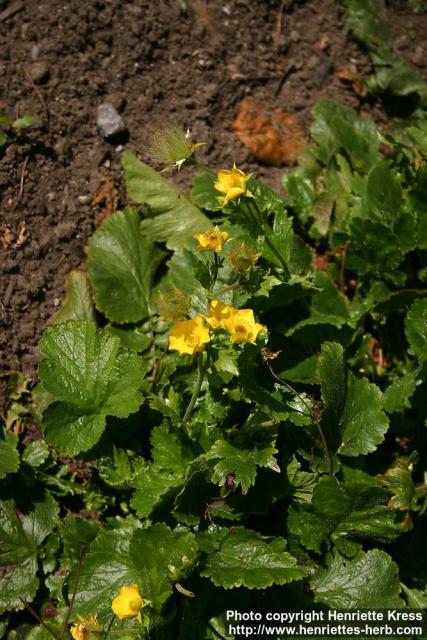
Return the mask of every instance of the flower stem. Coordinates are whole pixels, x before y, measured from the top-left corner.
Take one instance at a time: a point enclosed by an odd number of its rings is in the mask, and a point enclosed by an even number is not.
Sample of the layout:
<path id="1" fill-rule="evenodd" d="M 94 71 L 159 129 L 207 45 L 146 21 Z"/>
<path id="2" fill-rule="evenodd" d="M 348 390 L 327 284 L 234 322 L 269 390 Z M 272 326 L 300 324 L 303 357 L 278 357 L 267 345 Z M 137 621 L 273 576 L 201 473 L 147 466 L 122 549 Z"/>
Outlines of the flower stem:
<path id="1" fill-rule="evenodd" d="M 216 177 L 217 175 L 217 173 L 211 169 L 206 165 L 202 163 L 196 162 L 198 161 L 193 160 L 192 163 L 195 168 L 198 168 L 203 170 L 207 172 Z"/>
<path id="2" fill-rule="evenodd" d="M 60 632 L 60 638 L 62 639 L 69 621 L 70 616 L 73 609 L 77 590 L 80 577 L 83 558 L 84 553 L 84 549 L 80 547 L 79 559 L 76 572 L 70 604 Z"/>
<path id="3" fill-rule="evenodd" d="M 209 289 L 209 293 L 212 292 L 217 280 L 219 269 L 219 259 L 218 254 L 215 250 L 214 253 L 214 261 L 212 270 L 211 275 L 211 283 Z"/>
<path id="4" fill-rule="evenodd" d="M 115 619 L 115 615 L 114 613 L 110 621 L 108 626 L 104 632 L 104 636 L 105 640 L 107 638 L 112 627 Z"/>
<path id="5" fill-rule="evenodd" d="M 320 417 L 316 411 L 312 412 L 311 407 L 306 402 L 304 398 L 287 382 L 279 375 L 274 370 L 269 362 L 267 362 L 267 366 L 274 379 L 298 397 L 307 409 L 309 415 L 313 418 L 319 433 L 325 453 L 327 471 L 328 475 L 333 476 L 333 462 L 332 455 L 328 446 L 328 443 L 321 425 L 320 422 Z"/>
<path id="6" fill-rule="evenodd" d="M 56 634 L 53 630 L 48 627 L 47 625 L 37 613 L 28 603 L 25 599 L 19 597 L 19 599 L 23 604 L 24 606 L 38 623 L 56 640 L 60 640 L 60 636 Z"/>
<path id="7" fill-rule="evenodd" d="M 216 297 L 216 296 L 221 295 L 226 292 L 231 291 L 239 287 L 241 283 L 240 279 L 229 285 L 227 285 L 215 291 L 211 291 L 210 293 Z"/>
<path id="8" fill-rule="evenodd" d="M 193 391 L 192 396 L 186 410 L 183 419 L 183 425 L 185 425 L 190 417 L 192 413 L 200 391 L 204 376 L 205 371 L 203 358 L 204 354 L 202 352 L 198 354 L 198 374 L 195 387 Z"/>
<path id="9" fill-rule="evenodd" d="M 255 210 L 258 224 L 262 231 L 264 235 L 266 243 L 271 251 L 277 258 L 286 276 L 289 276 L 289 270 L 287 265 L 283 257 L 278 250 L 274 244 L 270 239 L 270 236 L 273 232 L 264 214 L 260 209 L 257 204 L 255 199 L 252 199 L 250 203 Z"/>

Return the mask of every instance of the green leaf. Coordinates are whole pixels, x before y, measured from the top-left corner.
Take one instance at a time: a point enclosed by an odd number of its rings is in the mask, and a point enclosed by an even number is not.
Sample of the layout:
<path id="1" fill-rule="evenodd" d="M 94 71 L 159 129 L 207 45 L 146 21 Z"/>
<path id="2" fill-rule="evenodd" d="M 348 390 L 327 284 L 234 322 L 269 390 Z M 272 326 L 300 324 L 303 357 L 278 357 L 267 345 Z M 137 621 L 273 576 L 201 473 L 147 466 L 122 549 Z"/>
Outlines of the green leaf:
<path id="1" fill-rule="evenodd" d="M 0 589 L 0 612 L 12 609 L 20 609 L 24 607 L 21 598 L 30 601 L 34 598 L 39 582 L 37 574 L 38 568 L 38 554 L 40 546 L 52 530 L 56 523 L 58 515 L 58 507 L 56 501 L 47 493 L 43 500 L 36 500 L 33 511 L 20 517 L 12 501 L 3 501 L 0 505 L 0 566 L 4 567 Z"/>
<path id="2" fill-rule="evenodd" d="M 131 500 L 131 504 L 140 518 L 147 518 L 155 508 L 170 491 L 172 489 L 178 489 L 183 483 L 182 476 L 163 469 L 153 464 L 147 464 L 141 468 L 140 473 L 133 482 L 135 488 L 135 492 Z"/>
<path id="3" fill-rule="evenodd" d="M 6 112 L 0 111 L 0 126 L 2 127 L 9 126 L 11 122 L 11 118 L 10 117 Z"/>
<path id="4" fill-rule="evenodd" d="M 365 455 L 374 451 L 383 440 L 389 425 L 389 421 L 382 408 L 382 394 L 379 388 L 365 378 L 359 379 L 350 373 L 348 379 L 347 395 L 342 420 L 342 440 L 338 453 L 347 456 Z"/>
<path id="5" fill-rule="evenodd" d="M 5 478 L 8 473 L 13 473 L 17 471 L 19 467 L 19 455 L 17 450 L 18 438 L 13 432 L 0 428 L 0 479 Z"/>
<path id="6" fill-rule="evenodd" d="M 221 348 L 218 352 L 217 357 L 213 364 L 215 368 L 219 373 L 223 373 L 230 374 L 228 378 L 239 375 L 239 370 L 237 366 L 237 359 L 238 355 L 235 350 L 232 351 Z"/>
<path id="7" fill-rule="evenodd" d="M 261 448 L 255 448 L 251 450 L 240 449 L 223 440 L 217 440 L 207 454 L 207 459 L 221 459 L 215 465 L 212 481 L 223 487 L 227 475 L 234 474 L 236 486 L 241 485 L 244 495 L 255 482 L 257 471 L 257 467 L 266 467 L 278 472 L 280 471 L 274 455 L 278 451 L 273 445 Z"/>
<path id="8" fill-rule="evenodd" d="M 154 338 L 152 326 L 150 320 L 143 323 L 122 325 L 109 324 L 104 328 L 107 334 L 119 337 L 123 348 L 138 352 L 139 353 L 147 351 L 153 342 Z"/>
<path id="9" fill-rule="evenodd" d="M 413 465 L 411 458 L 398 458 L 384 475 L 383 480 L 384 484 L 392 495 L 388 504 L 392 509 L 406 511 L 411 509 L 415 491 L 415 489 L 412 477 Z"/>
<path id="10" fill-rule="evenodd" d="M 44 440 L 38 440 L 30 443 L 25 449 L 22 456 L 22 461 L 34 468 L 38 468 L 40 466 L 45 462 L 49 455 L 49 448 L 47 444 Z"/>
<path id="11" fill-rule="evenodd" d="M 144 220 L 141 225 L 143 233 L 152 240 L 166 242 L 169 249 L 175 249 L 187 246 L 189 240 L 196 232 L 205 231 L 212 226 L 209 220 L 199 209 L 172 187 L 168 181 L 147 165 L 139 160 L 131 153 L 125 152 L 122 157 L 123 170 L 129 198 L 135 203 L 147 205 L 153 217 Z"/>
<path id="12" fill-rule="evenodd" d="M 135 354 L 119 350 L 120 342 L 118 338 L 109 336 L 101 331 L 97 332 L 94 324 L 86 321 L 68 321 L 67 323 L 56 325 L 47 329 L 40 343 L 40 351 L 44 357 L 39 367 L 39 374 L 44 386 L 54 397 L 56 401 L 48 406 L 43 415 L 43 425 L 46 439 L 66 454 L 73 455 L 90 449 L 99 439 L 105 427 L 106 416 L 126 417 L 137 411 L 143 400 L 140 389 L 146 370 L 146 364 Z"/>
<path id="13" fill-rule="evenodd" d="M 240 527 L 235 527 L 221 541 L 219 549 L 207 557 L 205 566 L 200 573 L 205 577 L 209 577 L 216 586 L 227 589 L 244 586 L 250 589 L 264 589 L 274 584 L 281 585 L 305 577 L 308 573 L 307 569 L 298 565 L 297 560 L 284 550 L 287 542 L 282 538 L 274 538 L 262 537 L 259 533 Z"/>
<path id="14" fill-rule="evenodd" d="M 197 455 L 197 446 L 192 442 L 186 439 L 182 431 L 178 432 L 169 428 L 165 425 L 154 429 L 151 436 L 152 450 L 152 457 L 155 464 L 176 474 L 181 476 L 185 475 L 189 464 Z"/>
<path id="15" fill-rule="evenodd" d="M 419 299 L 412 304 L 405 319 L 405 333 L 410 346 L 411 352 L 421 361 L 427 360 L 427 299 Z"/>
<path id="16" fill-rule="evenodd" d="M 61 308 L 55 316 L 54 321 L 56 324 L 72 320 L 86 320 L 95 321 L 95 311 L 93 306 L 92 297 L 87 275 L 85 272 L 73 270 L 67 276 L 65 285 L 66 289 L 66 297 Z"/>
<path id="17" fill-rule="evenodd" d="M 99 531 L 100 527 L 99 523 L 90 521 L 74 516 L 69 512 L 61 522 L 59 531 L 63 544 L 65 557 L 69 558 L 75 561 L 78 560 L 82 552 L 85 552 L 96 537 Z"/>
<path id="18" fill-rule="evenodd" d="M 96 306 L 113 322 L 120 324 L 140 321 L 148 317 L 151 312 L 150 305 L 151 289 L 155 273 L 164 255 L 150 240 L 142 236 L 140 230 L 140 216 L 134 209 L 112 214 L 96 231 L 89 242 L 88 253 L 89 276 L 95 291 L 94 298 Z"/>
<path id="19" fill-rule="evenodd" d="M 348 156 L 354 169 L 358 171 L 366 171 L 380 157 L 378 149 L 380 140 L 374 123 L 366 117 L 358 116 L 356 112 L 331 101 L 323 100 L 316 106 L 315 117 L 311 130 L 312 136 L 319 146 L 315 153 L 323 163 L 327 164 L 332 156 L 338 152 L 345 152 Z"/>
<path id="20" fill-rule="evenodd" d="M 346 3 L 348 15 L 347 26 L 357 40 L 368 50 L 374 65 L 376 73 L 370 78 L 368 84 L 371 91 L 392 96 L 407 96 L 411 94 L 417 94 L 421 103 L 425 104 L 427 93 L 427 85 L 420 76 L 395 50 L 391 37 L 384 0 L 354 0 Z"/>
<path id="21" fill-rule="evenodd" d="M 288 521 L 288 527 L 290 532 L 299 537 L 303 546 L 318 553 L 320 552 L 320 546 L 327 536 L 334 531 L 338 523 L 342 521 L 351 509 L 351 505 L 346 494 L 335 478 L 323 477 L 313 492 L 311 504 L 293 504 L 289 510 Z"/>
<path id="22" fill-rule="evenodd" d="M 315 601 L 324 603 L 332 608 L 343 609 L 373 609 L 401 607 L 402 603 L 399 597 L 400 588 L 398 572 L 398 568 L 388 554 L 378 549 L 374 549 L 365 553 L 361 553 L 354 559 L 348 561 L 337 553 L 333 556 L 329 568 L 320 570 L 311 581 Z"/>
<path id="23" fill-rule="evenodd" d="M 36 120 L 36 117 L 28 114 L 25 114 L 25 115 L 19 118 L 18 118 L 13 122 L 12 127 L 16 130 L 18 130 L 30 127 Z"/>
<path id="24" fill-rule="evenodd" d="M 411 398 L 417 386 L 417 373 L 414 371 L 407 371 L 400 377 L 395 379 L 385 390 L 383 398 L 384 408 L 387 413 L 402 413 L 406 409 L 411 407 Z"/>
<path id="25" fill-rule="evenodd" d="M 318 359 L 318 375 L 321 384 L 322 398 L 324 405 L 324 409 L 322 417 L 327 424 L 337 427 L 340 422 L 345 402 L 346 390 L 346 374 L 344 366 L 344 354 L 343 347 L 337 343 L 327 342 L 322 345 L 321 353 Z"/>
<path id="26" fill-rule="evenodd" d="M 132 531 L 127 530 L 101 531 L 90 547 L 82 564 L 81 573 L 75 601 L 75 614 L 84 617 L 95 614 L 101 624 L 108 624 L 111 618 L 111 603 L 123 585 L 137 584 L 143 596 L 149 599 L 155 612 L 159 613 L 172 592 L 172 583 L 185 576 L 196 560 L 196 548 L 193 534 L 182 531 L 172 531 L 164 524 L 156 524 L 145 529 Z"/>
<path id="27" fill-rule="evenodd" d="M 401 212 L 402 202 L 402 191 L 396 173 L 392 169 L 387 161 L 382 160 L 375 164 L 372 168 L 368 175 L 366 186 L 366 196 L 365 201 L 367 208 L 366 215 L 369 215 L 393 229 L 398 218 Z"/>
<path id="28" fill-rule="evenodd" d="M 217 177 L 209 173 L 204 173 L 195 177 L 191 193 L 191 199 L 194 204 L 201 209 L 205 209 L 209 211 L 220 211 L 223 207 L 219 202 L 219 197 L 221 194 L 213 186 L 216 181 L 217 183 Z"/>

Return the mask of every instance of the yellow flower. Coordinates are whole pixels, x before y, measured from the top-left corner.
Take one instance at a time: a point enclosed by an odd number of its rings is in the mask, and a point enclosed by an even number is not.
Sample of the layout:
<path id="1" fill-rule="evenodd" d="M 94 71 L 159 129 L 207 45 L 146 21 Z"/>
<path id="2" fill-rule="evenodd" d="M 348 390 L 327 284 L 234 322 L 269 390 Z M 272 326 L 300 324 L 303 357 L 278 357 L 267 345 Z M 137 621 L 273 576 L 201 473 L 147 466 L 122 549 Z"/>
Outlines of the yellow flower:
<path id="1" fill-rule="evenodd" d="M 237 309 L 229 305 L 227 305 L 217 300 L 211 300 L 208 305 L 208 315 L 205 320 L 212 329 L 217 329 L 224 328 L 224 322 L 237 312 Z"/>
<path id="2" fill-rule="evenodd" d="M 81 618 L 79 622 L 71 626 L 70 633 L 74 640 L 88 640 L 90 634 L 96 632 L 103 632 L 103 627 L 98 624 L 95 616 L 91 616 L 87 619 Z"/>
<path id="3" fill-rule="evenodd" d="M 149 600 L 143 598 L 140 592 L 138 585 L 135 584 L 131 586 L 121 586 L 119 595 L 113 599 L 111 607 L 115 615 L 121 620 L 128 619 L 140 616 L 140 612 L 142 608 L 150 604 Z"/>
<path id="4" fill-rule="evenodd" d="M 79 623 L 76 624 L 72 626 L 71 625 L 70 631 L 71 635 L 74 640 L 87 640 L 89 633 L 83 624 Z"/>
<path id="5" fill-rule="evenodd" d="M 205 326 L 203 318 L 200 315 L 190 320 L 185 320 L 174 324 L 171 330 L 169 338 L 169 350 L 176 350 L 182 355 L 186 354 L 191 355 L 195 352 L 200 352 L 204 350 L 204 345 L 210 341 L 209 329 Z"/>
<path id="6" fill-rule="evenodd" d="M 262 325 L 255 322 L 253 311 L 250 309 L 241 309 L 230 315 L 230 317 L 223 322 L 223 327 L 229 332 L 233 342 L 238 343 L 248 342 L 255 343 L 257 336 L 261 333 L 265 332 L 266 328 Z"/>
<path id="7" fill-rule="evenodd" d="M 237 168 L 234 163 L 232 171 L 224 169 L 219 171 L 217 175 L 218 181 L 214 185 L 215 189 L 226 195 L 221 200 L 222 205 L 226 205 L 229 201 L 234 200 L 242 196 L 252 197 L 251 193 L 247 188 L 246 184 L 253 174 L 246 174 Z"/>
<path id="8" fill-rule="evenodd" d="M 204 233 L 198 233 L 194 234 L 194 238 L 198 241 L 199 245 L 199 251 L 206 251 L 210 250 L 212 251 L 219 252 L 223 249 L 223 245 L 228 239 L 230 235 L 226 232 L 220 230 L 218 226 L 215 226 L 214 228 Z"/>

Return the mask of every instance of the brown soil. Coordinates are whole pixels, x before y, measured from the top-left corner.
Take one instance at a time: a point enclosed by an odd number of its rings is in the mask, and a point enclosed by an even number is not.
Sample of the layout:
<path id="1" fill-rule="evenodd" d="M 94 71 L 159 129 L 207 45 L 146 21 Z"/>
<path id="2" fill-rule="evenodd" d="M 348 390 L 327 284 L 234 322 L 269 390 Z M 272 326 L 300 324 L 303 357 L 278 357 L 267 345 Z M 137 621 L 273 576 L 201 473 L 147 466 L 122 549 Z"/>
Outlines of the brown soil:
<path id="1" fill-rule="evenodd" d="M 25 0 L 0 0 L 0 108 L 15 118 L 25 113 L 37 114 L 40 122 L 11 142 L 0 157 L 1 216 L 0 227 L 2 280 L 0 290 L 0 342 L 3 346 L 0 367 L 20 370 L 32 376 L 38 359 L 37 341 L 61 301 L 65 276 L 71 268 L 84 267 L 84 247 L 95 226 L 100 209 L 92 203 L 100 190 L 102 176 L 108 176 L 118 187 L 122 204 L 125 200 L 120 171 L 120 149 L 102 139 L 96 127 L 96 107 L 108 99 L 120 110 L 129 134 L 124 146 L 146 160 L 151 128 L 162 121 L 176 120 L 191 128 L 195 139 L 206 141 L 201 157 L 213 167 L 228 166 L 234 161 L 244 170 L 251 170 L 279 190 L 284 169 L 259 166 L 233 134 L 232 123 L 242 99 L 250 95 L 270 111 L 280 108 L 293 114 L 307 131 L 314 106 L 323 96 L 371 114 L 378 122 L 386 122 L 379 104 L 361 103 L 349 87 L 335 76 L 335 66 L 353 64 L 365 77 L 371 69 L 366 55 L 346 37 L 343 17 L 331 0 L 291 1 L 282 18 L 280 41 L 276 40 L 280 0 L 188 0 L 188 12 L 180 11 L 180 0 L 105 0 Z M 403 54 L 424 73 L 426 17 L 413 17 L 398 0 L 390 3 L 390 16 L 396 41 Z M 1 17 L 5 8 L 19 9 L 7 18 Z M 186 187 L 186 176 L 178 178 Z"/>

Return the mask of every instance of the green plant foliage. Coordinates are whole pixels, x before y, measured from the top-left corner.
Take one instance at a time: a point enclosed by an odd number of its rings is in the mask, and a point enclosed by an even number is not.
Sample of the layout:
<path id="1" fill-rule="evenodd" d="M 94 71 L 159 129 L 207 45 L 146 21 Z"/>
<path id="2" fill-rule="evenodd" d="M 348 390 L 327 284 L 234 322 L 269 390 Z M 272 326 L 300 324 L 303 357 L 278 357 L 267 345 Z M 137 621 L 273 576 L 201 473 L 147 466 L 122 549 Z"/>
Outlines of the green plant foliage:
<path id="1" fill-rule="evenodd" d="M 57 521 L 58 509 L 56 501 L 47 493 L 42 500 L 35 502 L 33 511 L 21 517 L 12 501 L 4 501 L 0 506 L 0 565 L 4 570 L 0 600 L 0 611 L 23 608 L 23 600 L 31 601 L 34 597 L 39 583 L 38 572 L 38 555 L 42 544 L 53 529 Z"/>
<path id="2" fill-rule="evenodd" d="M 350 561 L 337 554 L 330 558 L 330 566 L 325 570 L 321 570 L 312 580 L 312 585 L 315 590 L 315 600 L 340 609 L 359 608 L 388 608 L 399 607 L 403 604 L 399 597 L 400 589 L 396 565 L 387 553 L 379 550 L 373 550 L 366 553 L 360 553 Z"/>
<path id="3" fill-rule="evenodd" d="M 227 589 L 243 585 L 249 589 L 269 587 L 273 584 L 281 584 L 300 579 L 308 574 L 307 570 L 298 566 L 297 560 L 284 550 L 287 542 L 280 538 L 263 538 L 255 532 L 237 527 L 223 537 L 217 550 L 210 554 L 201 575 L 209 577 L 216 586 L 221 586 Z"/>
<path id="4" fill-rule="evenodd" d="M 7 431 L 2 429 L 0 443 L 0 479 L 3 479 L 8 473 L 12 473 L 17 471 L 19 467 L 19 454 L 17 450 L 18 438 L 13 432 Z"/>
<path id="5" fill-rule="evenodd" d="M 340 0 L 347 10 L 348 15 L 347 26 L 357 40 L 366 48 L 370 55 L 376 72 L 369 78 L 369 88 L 373 91 L 387 96 L 416 96 L 421 105 L 427 106 L 427 84 L 415 70 L 398 54 L 393 45 L 384 0 Z M 414 10 L 420 9 L 415 1 L 410 0 Z"/>
<path id="6" fill-rule="evenodd" d="M 151 290 L 154 276 L 163 254 L 151 241 L 141 235 L 139 214 L 133 210 L 118 212 L 109 217 L 95 233 L 91 239 L 88 250 L 89 277 L 95 290 L 95 305 L 112 321 L 118 323 L 138 322 L 150 316 L 150 304 Z"/>
<path id="7" fill-rule="evenodd" d="M 123 168 L 129 197 L 135 204 L 143 204 L 147 206 L 147 219 L 143 221 L 141 227 L 144 234 L 153 241 L 166 241 L 168 248 L 175 249 L 181 247 L 185 247 L 189 240 L 196 231 L 204 231 L 211 226 L 209 220 L 200 209 L 176 191 L 166 180 L 150 167 L 130 153 L 126 152 L 123 156 Z"/>
<path id="8" fill-rule="evenodd" d="M 165 524 L 157 524 L 145 529 L 102 531 L 90 546 L 84 563 L 76 596 L 75 612 L 83 617 L 89 616 L 93 611 L 97 611 L 99 622 L 106 624 L 111 618 L 111 601 L 118 593 L 122 585 L 140 584 L 141 591 L 151 602 L 155 612 L 160 613 L 168 598 L 172 595 L 173 583 L 179 579 L 183 579 L 194 563 L 196 550 L 193 533 L 172 531 Z"/>
<path id="9" fill-rule="evenodd" d="M 88 280 L 87 273 L 80 271 L 71 271 L 66 278 L 66 297 L 60 309 L 55 317 L 55 323 L 65 322 L 69 320 L 84 320 L 95 321 L 95 310 L 93 304 L 90 286 Z"/>
<path id="10" fill-rule="evenodd" d="M 426 203 L 427 124 L 423 111 L 380 132 L 372 121 L 335 103 L 323 101 L 316 106 L 311 141 L 298 166 L 284 178 L 284 196 L 230 166 L 229 173 L 195 175 L 190 200 L 178 193 L 164 177 L 128 153 L 123 155 L 124 177 L 132 207 L 113 214 L 95 231 L 87 247 L 88 273 L 72 272 L 67 281 L 67 298 L 39 343 L 41 357 L 36 385 L 18 371 L 10 374 L 0 439 L 0 565 L 7 579 L 0 584 L 0 611 L 8 640 L 47 639 L 48 630 L 19 613 L 27 601 L 39 616 L 51 602 L 59 616 L 43 619 L 52 632 L 69 640 L 71 624 L 87 624 L 92 615 L 104 629 L 90 632 L 88 640 L 98 638 L 212 640 L 229 636 L 226 611 L 332 608 L 419 608 L 425 606 L 427 589 L 425 541 L 426 529 L 427 248 Z M 121 617 L 112 613 L 123 587 L 140 590 L 143 606 Z M 374 22 L 380 39 L 386 38 L 381 10 Z M 223 175 L 238 186 L 222 185 L 223 195 L 213 186 Z M 194 148 L 181 171 L 197 167 Z M 362 14 L 369 3 L 357 2 Z M 25 419 L 36 423 L 26 430 Z"/>
<path id="11" fill-rule="evenodd" d="M 43 426 L 46 439 L 57 447 L 64 453 L 74 455 L 82 451 L 86 451 L 95 445 L 105 428 L 106 416 L 126 417 L 133 412 L 137 411 L 143 400 L 140 389 L 145 371 L 144 364 L 137 355 L 127 351 L 120 351 L 120 339 L 96 331 L 94 323 L 83 321 L 69 321 L 48 329 L 40 345 L 40 350 L 43 356 L 39 371 L 40 377 L 46 390 L 51 393 L 55 400 L 46 410 L 43 415 Z"/>

